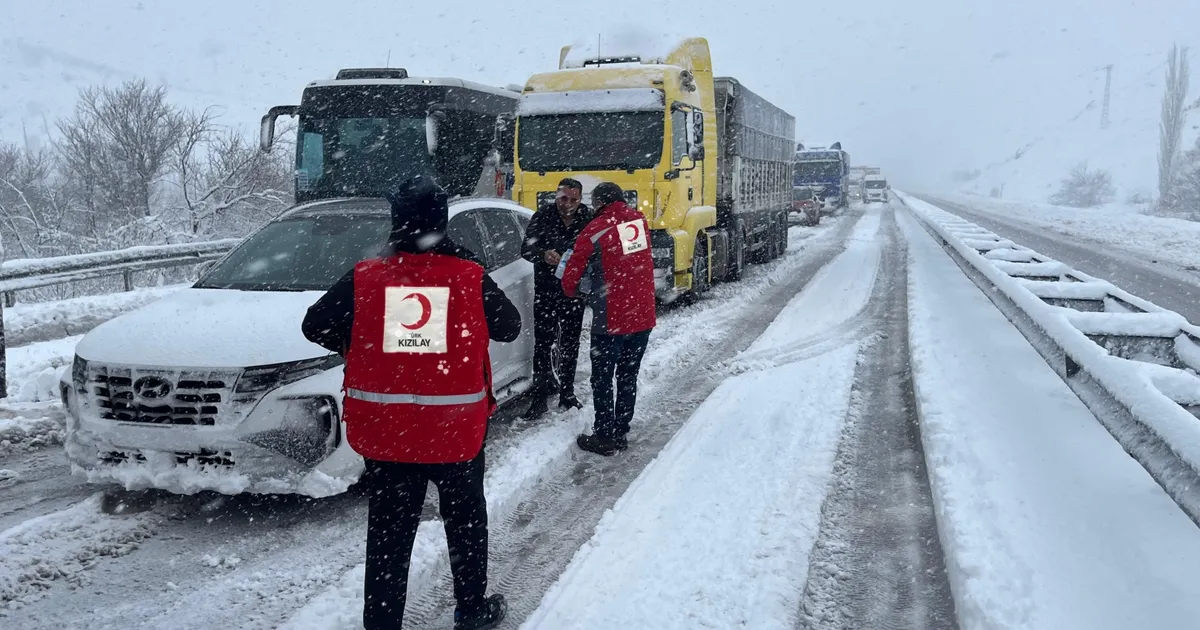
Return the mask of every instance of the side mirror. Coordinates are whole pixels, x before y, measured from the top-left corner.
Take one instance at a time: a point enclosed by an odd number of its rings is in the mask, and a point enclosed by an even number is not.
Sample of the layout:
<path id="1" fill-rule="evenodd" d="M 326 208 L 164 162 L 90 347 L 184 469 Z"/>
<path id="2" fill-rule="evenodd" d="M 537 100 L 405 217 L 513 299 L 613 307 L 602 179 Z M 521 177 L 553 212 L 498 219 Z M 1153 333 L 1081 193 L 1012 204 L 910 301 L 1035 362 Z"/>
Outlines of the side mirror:
<path id="1" fill-rule="evenodd" d="M 705 159 L 705 147 L 701 144 L 694 144 L 689 151 L 689 157 L 693 162 L 697 161 L 701 161 Z"/>
<path id="2" fill-rule="evenodd" d="M 446 116 L 445 112 L 433 110 L 427 113 L 426 120 L 426 140 L 428 153 L 432 156 L 436 154 L 438 146 L 440 123 L 445 120 Z"/>
<path id="3" fill-rule="evenodd" d="M 263 116 L 260 125 L 260 150 L 263 152 L 269 152 L 274 142 L 275 130 L 275 126 L 277 118 L 284 115 L 292 117 L 296 116 L 299 108 L 298 106 L 275 106 L 270 109 L 267 114 Z"/>
<path id="4" fill-rule="evenodd" d="M 694 144 L 701 145 L 704 141 L 704 117 L 702 112 L 698 111 L 694 111 L 692 115 Z"/>

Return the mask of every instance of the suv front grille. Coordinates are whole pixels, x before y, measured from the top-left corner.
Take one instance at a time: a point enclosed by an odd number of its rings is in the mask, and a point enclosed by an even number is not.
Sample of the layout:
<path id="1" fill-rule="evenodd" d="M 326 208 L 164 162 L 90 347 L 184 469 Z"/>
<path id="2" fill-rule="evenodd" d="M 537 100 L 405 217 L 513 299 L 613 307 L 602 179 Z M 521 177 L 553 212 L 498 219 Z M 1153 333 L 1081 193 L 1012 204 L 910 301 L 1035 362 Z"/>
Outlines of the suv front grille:
<path id="1" fill-rule="evenodd" d="M 237 377 L 237 373 L 210 371 L 174 371 L 144 370 L 96 365 L 89 370 L 88 387 L 90 395 L 102 418 L 115 421 L 165 425 L 214 426 L 227 405 Z"/>

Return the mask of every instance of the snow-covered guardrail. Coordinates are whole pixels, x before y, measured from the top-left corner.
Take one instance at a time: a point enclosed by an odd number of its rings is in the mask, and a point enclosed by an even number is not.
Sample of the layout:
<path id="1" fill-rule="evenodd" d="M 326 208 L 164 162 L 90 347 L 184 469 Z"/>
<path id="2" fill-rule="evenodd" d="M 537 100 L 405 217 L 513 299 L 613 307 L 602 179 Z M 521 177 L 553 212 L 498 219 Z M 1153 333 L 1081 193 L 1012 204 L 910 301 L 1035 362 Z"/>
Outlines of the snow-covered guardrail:
<path id="1" fill-rule="evenodd" d="M 906 206 L 1042 355 L 1132 457 L 1142 465 L 1194 522 L 1200 523 L 1200 363 L 1200 327 L 1189 324 L 1184 317 L 1131 294 L 1110 283 L 1078 271 L 909 195 L 897 193 Z M 996 365 L 997 378 L 1003 378 L 1004 366 Z"/>
<path id="2" fill-rule="evenodd" d="M 3 305 L 9 303 L 12 292 L 122 274 L 126 291 L 133 290 L 133 272 L 198 264 L 222 257 L 238 243 L 238 238 L 215 241 L 155 246 L 143 246 L 114 251 L 37 259 L 11 260 L 0 264 L 0 292 L 4 298 L 0 303 L 0 398 L 7 397 L 5 338 L 3 326 Z"/>

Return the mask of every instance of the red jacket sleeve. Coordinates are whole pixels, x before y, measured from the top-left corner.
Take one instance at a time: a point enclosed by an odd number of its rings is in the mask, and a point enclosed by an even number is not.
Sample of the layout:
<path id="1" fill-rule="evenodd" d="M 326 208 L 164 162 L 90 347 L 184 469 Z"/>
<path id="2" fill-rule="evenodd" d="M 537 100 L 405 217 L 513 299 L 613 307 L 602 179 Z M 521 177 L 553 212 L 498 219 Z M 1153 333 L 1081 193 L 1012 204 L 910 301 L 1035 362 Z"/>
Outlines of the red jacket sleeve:
<path id="1" fill-rule="evenodd" d="M 570 297 L 576 297 L 577 291 L 583 275 L 586 271 L 588 262 L 593 254 L 595 245 L 592 241 L 592 230 L 585 229 L 575 241 L 571 257 L 568 261 L 563 274 L 562 283 L 564 294 Z"/>

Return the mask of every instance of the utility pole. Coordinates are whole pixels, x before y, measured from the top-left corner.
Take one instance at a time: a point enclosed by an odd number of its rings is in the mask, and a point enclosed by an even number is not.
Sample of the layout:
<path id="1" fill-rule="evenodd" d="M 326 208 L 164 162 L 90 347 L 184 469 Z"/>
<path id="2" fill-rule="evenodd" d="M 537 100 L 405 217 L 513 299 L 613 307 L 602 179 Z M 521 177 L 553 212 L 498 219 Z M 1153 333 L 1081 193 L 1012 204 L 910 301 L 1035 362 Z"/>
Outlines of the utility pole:
<path id="1" fill-rule="evenodd" d="M 1109 125 L 1110 100 L 1112 72 L 1114 65 L 1110 64 L 1104 67 L 1106 71 L 1106 79 L 1100 125 L 1102 129 L 1107 129 Z"/>

